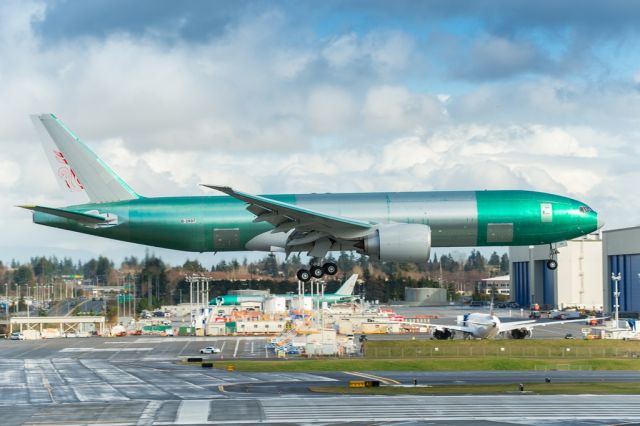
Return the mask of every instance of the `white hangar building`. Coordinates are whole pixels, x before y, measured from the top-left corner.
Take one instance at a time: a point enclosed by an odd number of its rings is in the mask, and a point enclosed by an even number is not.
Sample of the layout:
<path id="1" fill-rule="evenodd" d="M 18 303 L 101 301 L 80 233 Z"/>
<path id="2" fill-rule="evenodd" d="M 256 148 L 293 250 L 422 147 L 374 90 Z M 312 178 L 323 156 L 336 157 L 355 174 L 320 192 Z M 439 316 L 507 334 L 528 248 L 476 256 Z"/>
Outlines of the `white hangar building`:
<path id="1" fill-rule="evenodd" d="M 536 303 L 548 309 L 561 309 L 565 307 L 578 307 L 588 309 L 600 309 L 604 306 L 603 265 L 603 242 L 600 234 L 592 234 L 557 245 L 558 252 L 556 259 L 558 264 L 557 269 L 553 270 L 547 267 L 546 263 L 550 255 L 550 245 L 510 247 L 509 252 L 511 264 L 511 289 L 512 299 L 522 306 L 528 306 Z"/>

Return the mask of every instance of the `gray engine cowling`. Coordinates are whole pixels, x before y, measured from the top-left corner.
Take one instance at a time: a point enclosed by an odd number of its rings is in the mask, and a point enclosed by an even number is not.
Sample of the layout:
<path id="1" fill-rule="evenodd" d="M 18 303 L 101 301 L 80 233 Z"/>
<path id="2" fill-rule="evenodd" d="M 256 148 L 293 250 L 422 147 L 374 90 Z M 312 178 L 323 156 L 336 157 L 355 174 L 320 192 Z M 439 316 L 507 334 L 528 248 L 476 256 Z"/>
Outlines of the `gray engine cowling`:
<path id="1" fill-rule="evenodd" d="M 402 262 L 425 262 L 430 258 L 431 238 L 431 230 L 429 226 L 420 224 L 389 224 L 379 226 L 375 232 L 364 238 L 363 245 L 363 252 L 375 259 L 383 261 Z"/>

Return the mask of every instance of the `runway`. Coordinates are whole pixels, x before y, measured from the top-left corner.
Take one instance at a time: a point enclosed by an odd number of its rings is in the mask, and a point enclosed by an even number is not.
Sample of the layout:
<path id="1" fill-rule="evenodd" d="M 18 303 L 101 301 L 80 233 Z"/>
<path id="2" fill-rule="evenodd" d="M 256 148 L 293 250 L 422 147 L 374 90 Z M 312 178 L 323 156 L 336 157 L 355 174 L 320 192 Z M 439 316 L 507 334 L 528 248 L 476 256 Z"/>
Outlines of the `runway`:
<path id="1" fill-rule="evenodd" d="M 160 401 L 120 401 L 96 403 L 30 406 L 13 406 L 4 416 L 7 425 L 20 424 L 93 424 L 148 425 L 203 424 L 347 424 L 456 424 L 521 425 L 537 425 L 541 423 L 559 425 L 587 424 L 591 425 L 620 424 L 640 421 L 640 406 L 638 397 L 626 396 L 552 396 L 514 395 L 510 396 L 439 396 L 425 397 L 409 396 L 297 397 L 230 398 Z"/>
<path id="2" fill-rule="evenodd" d="M 308 387 L 315 385 L 342 385 L 363 375 L 383 377 L 388 383 L 411 384 L 415 378 L 422 384 L 457 383 L 510 383 L 543 381 L 546 376 L 555 381 L 640 381 L 640 372 L 599 371 L 415 372 L 244 373 L 175 364 L 179 356 L 194 355 L 199 348 L 211 344 L 225 344 L 224 354 L 240 356 L 251 355 L 251 341 L 255 348 L 262 339 L 129 338 L 125 339 L 64 339 L 20 342 L 0 341 L 0 408 L 2 425 L 81 424 L 164 425 L 181 424 L 267 423 L 288 424 L 336 424 L 351 423 L 446 424 L 471 421 L 475 424 L 538 424 L 542 422 L 567 425 L 577 423 L 604 424 L 640 421 L 640 396 L 599 396 L 589 395 L 561 396 L 511 395 L 489 396 L 340 396 L 310 393 Z"/>

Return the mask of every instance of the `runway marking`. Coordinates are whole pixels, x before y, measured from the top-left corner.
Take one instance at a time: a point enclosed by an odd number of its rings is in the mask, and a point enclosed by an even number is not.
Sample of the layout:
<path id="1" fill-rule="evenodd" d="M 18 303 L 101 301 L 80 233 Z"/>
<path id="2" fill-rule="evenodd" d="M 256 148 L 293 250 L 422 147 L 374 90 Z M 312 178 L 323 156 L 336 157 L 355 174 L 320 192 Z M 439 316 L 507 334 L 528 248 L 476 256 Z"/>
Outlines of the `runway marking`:
<path id="1" fill-rule="evenodd" d="M 364 373 L 358 372 L 343 372 L 343 373 L 371 380 L 377 380 L 385 384 L 401 384 L 400 382 L 395 380 L 378 376 L 371 374 Z"/>
<path id="2" fill-rule="evenodd" d="M 176 424 L 201 424 L 208 423 L 208 419 L 210 408 L 210 400 L 183 400 L 180 404 L 175 421 Z"/>
<path id="3" fill-rule="evenodd" d="M 238 351 L 240 340 L 237 340 L 236 343 L 235 349 L 233 355 L 234 359 L 236 356 Z"/>
<path id="4" fill-rule="evenodd" d="M 69 348 L 63 348 L 58 352 L 124 352 L 147 351 L 151 351 L 155 348 L 143 347 L 139 348 L 135 347 L 127 348 L 97 348 L 75 347 Z"/>
<path id="5" fill-rule="evenodd" d="M 140 417 L 136 425 L 138 426 L 149 425 L 153 425 L 156 416 L 156 412 L 162 407 L 164 401 L 150 401 L 145 408 Z"/>

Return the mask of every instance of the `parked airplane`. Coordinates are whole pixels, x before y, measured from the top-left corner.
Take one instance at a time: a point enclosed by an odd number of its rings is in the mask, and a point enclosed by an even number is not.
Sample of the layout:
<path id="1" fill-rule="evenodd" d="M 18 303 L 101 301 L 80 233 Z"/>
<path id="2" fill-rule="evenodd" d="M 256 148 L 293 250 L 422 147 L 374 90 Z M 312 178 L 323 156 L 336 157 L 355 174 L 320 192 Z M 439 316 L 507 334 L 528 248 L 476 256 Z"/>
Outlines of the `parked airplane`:
<path id="1" fill-rule="evenodd" d="M 299 270 L 296 276 L 303 281 L 337 273 L 337 265 L 322 261 L 329 251 L 354 251 L 381 261 L 427 262 L 431 247 L 458 247 L 550 244 L 549 268 L 556 268 L 554 243 L 588 234 L 604 225 L 597 213 L 584 203 L 567 197 L 538 192 L 517 190 L 495 191 L 463 191 L 282 195 L 252 195 L 224 186 L 204 185 L 229 195 L 213 197 L 196 196 L 147 198 L 139 195 L 99 158 L 52 113 L 31 116 L 45 144 L 45 151 L 62 186 L 71 191 L 85 191 L 90 203 L 59 208 L 34 205 L 20 206 L 33 211 L 33 221 L 38 224 L 114 239 L 153 246 L 194 252 L 253 251 L 307 252 L 312 259 L 310 267 Z"/>
<path id="2" fill-rule="evenodd" d="M 313 295 L 314 300 L 318 300 L 329 304 L 347 302 L 353 300 L 358 297 L 352 294 L 354 290 L 358 276 L 358 274 L 352 274 L 335 293 L 326 293 L 323 295 Z M 266 296 L 258 295 L 253 296 L 233 295 L 217 296 L 210 304 L 225 305 L 237 305 L 243 302 L 253 302 L 262 303 L 266 298 Z M 290 300 L 300 297 L 294 293 L 290 293 L 288 294 L 277 294 L 272 297 L 281 297 Z M 304 297 L 311 297 L 311 294 L 305 294 Z"/>
<path id="3" fill-rule="evenodd" d="M 481 313 L 468 313 L 460 317 L 457 325 L 432 325 L 429 327 L 433 330 L 433 337 L 440 340 L 451 339 L 455 336 L 455 332 L 463 332 L 465 338 L 492 339 L 503 333 L 508 333 L 512 339 L 523 339 L 532 334 L 533 328 L 577 322 L 585 322 L 585 318 L 561 321 L 543 322 L 531 320 L 508 322 L 503 322 L 495 315 L 492 309 L 489 314 Z"/>

